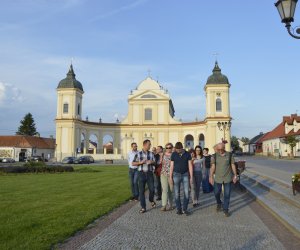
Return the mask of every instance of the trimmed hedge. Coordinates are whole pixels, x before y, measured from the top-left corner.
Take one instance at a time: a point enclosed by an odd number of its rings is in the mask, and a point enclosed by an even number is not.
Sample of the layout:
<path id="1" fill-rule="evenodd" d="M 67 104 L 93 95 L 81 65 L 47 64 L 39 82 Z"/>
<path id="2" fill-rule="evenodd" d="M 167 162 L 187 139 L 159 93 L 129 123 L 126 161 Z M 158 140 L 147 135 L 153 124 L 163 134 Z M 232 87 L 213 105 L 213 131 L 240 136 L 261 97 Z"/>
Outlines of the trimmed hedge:
<path id="1" fill-rule="evenodd" d="M 47 165 L 43 162 L 30 162 L 26 163 L 22 166 L 1 166 L 0 169 L 0 173 L 49 173 L 68 172 L 73 172 L 74 168 L 71 166 L 51 165 Z"/>

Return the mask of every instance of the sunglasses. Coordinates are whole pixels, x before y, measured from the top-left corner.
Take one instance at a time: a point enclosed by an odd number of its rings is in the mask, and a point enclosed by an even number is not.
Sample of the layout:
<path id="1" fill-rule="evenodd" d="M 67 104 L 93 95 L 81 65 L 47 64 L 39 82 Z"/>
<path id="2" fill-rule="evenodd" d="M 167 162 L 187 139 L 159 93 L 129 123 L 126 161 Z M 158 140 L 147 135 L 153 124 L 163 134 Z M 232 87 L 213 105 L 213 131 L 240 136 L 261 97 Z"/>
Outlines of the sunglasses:
<path id="1" fill-rule="evenodd" d="M 172 147 L 166 147 L 166 149 L 172 149 Z"/>

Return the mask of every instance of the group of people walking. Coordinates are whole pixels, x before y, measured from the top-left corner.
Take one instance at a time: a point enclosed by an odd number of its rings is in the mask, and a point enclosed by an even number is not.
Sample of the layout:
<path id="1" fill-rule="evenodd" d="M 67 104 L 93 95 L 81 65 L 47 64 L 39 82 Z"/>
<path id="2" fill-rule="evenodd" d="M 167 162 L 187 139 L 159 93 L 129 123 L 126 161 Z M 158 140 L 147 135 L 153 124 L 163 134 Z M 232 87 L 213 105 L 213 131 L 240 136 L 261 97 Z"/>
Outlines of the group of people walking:
<path id="1" fill-rule="evenodd" d="M 158 146 L 151 149 L 151 141 L 146 139 L 143 143 L 142 150 L 138 151 L 136 142 L 131 144 L 132 150 L 128 153 L 129 174 L 132 196 L 131 200 L 140 201 L 141 208 L 138 212 L 145 213 L 146 209 L 145 189 L 147 184 L 149 192 L 149 201 L 152 208 L 156 207 L 156 202 L 153 200 L 156 193 L 156 201 L 161 200 L 162 206 L 160 210 L 165 211 L 173 210 L 175 208 L 173 203 L 175 197 L 176 212 L 179 216 L 180 214 L 189 215 L 188 206 L 191 193 L 193 207 L 200 206 L 200 191 L 202 186 L 203 193 L 209 193 L 214 191 L 217 204 L 216 208 L 218 212 L 223 209 L 225 216 L 229 216 L 229 207 L 231 188 L 231 183 L 237 181 L 237 177 L 234 162 L 234 158 L 231 153 L 225 151 L 225 146 L 222 142 L 214 146 L 214 154 L 210 156 L 208 148 L 201 149 L 201 146 L 197 146 L 193 149 L 186 151 L 181 142 L 177 142 L 174 147 L 172 143 L 165 144 L 165 150 L 162 146 Z M 222 186 L 224 191 L 224 200 L 222 204 L 221 198 Z M 180 196 L 182 190 L 183 196 L 183 203 Z"/>

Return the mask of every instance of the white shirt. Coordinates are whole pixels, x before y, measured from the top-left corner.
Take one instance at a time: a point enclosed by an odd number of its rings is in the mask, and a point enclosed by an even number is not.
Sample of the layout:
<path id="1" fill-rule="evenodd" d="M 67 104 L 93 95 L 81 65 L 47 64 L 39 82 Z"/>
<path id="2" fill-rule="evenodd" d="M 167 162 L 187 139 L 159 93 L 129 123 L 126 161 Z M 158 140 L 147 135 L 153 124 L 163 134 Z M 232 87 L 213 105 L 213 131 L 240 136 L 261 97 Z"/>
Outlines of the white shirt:
<path id="1" fill-rule="evenodd" d="M 133 166 L 132 163 L 134 161 L 135 155 L 139 152 L 137 151 L 130 151 L 128 154 L 128 162 L 129 168 L 136 169 L 139 167 L 137 166 Z"/>

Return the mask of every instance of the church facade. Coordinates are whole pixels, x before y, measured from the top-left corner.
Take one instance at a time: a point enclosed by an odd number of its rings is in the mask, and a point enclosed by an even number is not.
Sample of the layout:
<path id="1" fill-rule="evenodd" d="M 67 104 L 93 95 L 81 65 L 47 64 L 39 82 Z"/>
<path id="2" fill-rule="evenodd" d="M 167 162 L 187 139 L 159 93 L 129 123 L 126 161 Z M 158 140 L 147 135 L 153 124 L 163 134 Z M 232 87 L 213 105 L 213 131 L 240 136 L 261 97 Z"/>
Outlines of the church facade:
<path id="1" fill-rule="evenodd" d="M 122 120 L 115 123 L 92 122 L 87 120 L 82 120 L 83 99 L 84 91 L 81 83 L 76 79 L 72 64 L 66 78 L 60 81 L 57 90 L 56 138 L 56 157 L 59 162 L 65 157 L 70 156 L 77 156 L 87 154 L 93 154 L 94 159 L 121 159 L 126 158 L 132 142 L 136 142 L 139 148 L 142 148 L 142 143 L 145 139 L 149 139 L 153 146 L 161 145 L 164 146 L 168 141 L 174 144 L 180 140 L 186 148 L 192 148 L 199 144 L 203 147 L 208 147 L 211 153 L 215 144 L 220 142 L 226 140 L 226 149 L 230 151 L 230 137 L 231 139 L 230 126 L 224 129 L 221 124 L 231 124 L 230 107 L 230 84 L 227 77 L 222 74 L 217 62 L 216 62 L 212 75 L 208 77 L 204 90 L 206 98 L 206 115 L 204 120 L 192 122 L 182 122 L 174 117 L 175 111 L 172 100 L 168 92 L 156 81 L 149 77 L 142 81 L 135 90 L 131 91 L 128 97 L 128 115 Z M 105 136 L 110 136 L 112 149 L 108 153 L 103 140 Z M 194 105 L 195 109 L 197 109 L 197 104 Z M 92 143 L 93 147 L 89 147 Z"/>

